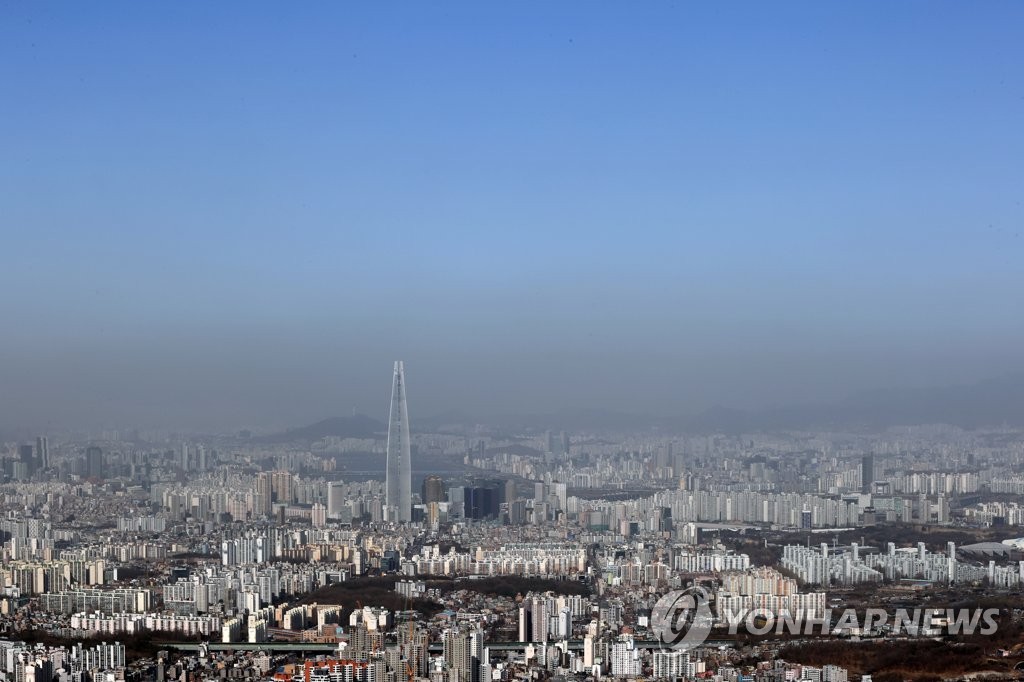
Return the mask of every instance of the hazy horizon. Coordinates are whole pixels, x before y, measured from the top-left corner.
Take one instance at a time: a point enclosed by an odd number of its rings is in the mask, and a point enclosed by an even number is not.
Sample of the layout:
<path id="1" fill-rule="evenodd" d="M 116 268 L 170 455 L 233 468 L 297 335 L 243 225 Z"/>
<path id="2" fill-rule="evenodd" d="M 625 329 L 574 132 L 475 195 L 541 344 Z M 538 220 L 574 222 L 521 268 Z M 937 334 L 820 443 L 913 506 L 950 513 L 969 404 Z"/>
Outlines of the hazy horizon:
<path id="1" fill-rule="evenodd" d="M 656 414 L 694 413 L 714 405 L 751 409 L 839 400 L 861 389 L 965 385 L 1024 371 L 1024 85 L 1020 3 L 924 3 L 833 5 L 804 2 L 782 5 L 409 5 L 385 8 L 310 4 L 280 12 L 271 5 L 74 5 L 6 5 L 0 12 L 0 73 L 6 86 L 1 166 L 0 428 L 132 425 L 201 429 L 293 426 L 353 412 L 386 417 L 393 360 L 405 360 L 411 419 L 451 411 L 490 415 L 589 408 Z"/>

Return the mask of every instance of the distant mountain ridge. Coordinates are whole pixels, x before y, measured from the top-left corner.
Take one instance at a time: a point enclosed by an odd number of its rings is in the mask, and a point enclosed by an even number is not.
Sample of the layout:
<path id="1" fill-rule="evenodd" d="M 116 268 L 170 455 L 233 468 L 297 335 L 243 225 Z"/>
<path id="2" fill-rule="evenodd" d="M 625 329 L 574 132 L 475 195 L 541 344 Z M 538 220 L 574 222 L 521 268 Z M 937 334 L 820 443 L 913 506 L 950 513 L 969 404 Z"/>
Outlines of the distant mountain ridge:
<path id="1" fill-rule="evenodd" d="M 946 423 L 968 428 L 1006 424 L 1017 426 L 1024 425 L 1024 374 L 1015 374 L 967 385 L 932 388 L 920 388 L 866 391 L 857 393 L 838 405 L 838 409 L 846 409 L 858 414 L 865 423 L 889 423 L 888 413 L 900 415 L 905 423 Z"/>
<path id="2" fill-rule="evenodd" d="M 351 438 L 375 438 L 382 437 L 386 434 L 387 428 L 386 424 L 365 415 L 358 414 L 350 417 L 336 417 L 325 419 L 303 427 L 289 429 L 283 432 L 262 437 L 258 440 L 267 443 L 279 443 L 299 441 L 315 441 L 328 437 Z"/>
<path id="3" fill-rule="evenodd" d="M 968 429 L 1004 425 L 1024 427 L 1024 374 L 1014 374 L 967 385 L 920 388 L 876 389 L 857 392 L 838 402 L 784 406 L 755 410 L 745 410 L 716 406 L 692 415 L 654 416 L 607 410 L 584 409 L 559 411 L 543 414 L 502 415 L 490 418 L 463 416 L 463 423 L 479 423 L 507 429 L 522 429 L 586 431 L 645 431 L 701 433 L 725 433 L 801 429 L 882 429 L 894 426 L 943 423 Z M 442 420 L 425 419 L 420 422 L 422 426 L 456 422 L 454 414 L 446 414 Z"/>
<path id="4" fill-rule="evenodd" d="M 525 430 L 560 430 L 598 432 L 649 431 L 665 433 L 746 433 L 760 431 L 812 429 L 858 430 L 887 428 L 900 425 L 947 424 L 967 429 L 1004 425 L 1024 428 L 1024 374 L 1016 374 L 967 385 L 925 388 L 877 389 L 857 392 L 838 402 L 777 407 L 758 410 L 740 410 L 717 405 L 694 415 L 654 416 L 599 409 L 579 409 L 542 413 L 481 417 L 455 412 L 413 420 L 413 430 L 424 430 L 455 424 L 482 424 L 513 433 Z M 313 441 L 326 437 L 384 438 L 387 424 L 364 415 L 328 419 L 262 438 L 263 442 Z"/>

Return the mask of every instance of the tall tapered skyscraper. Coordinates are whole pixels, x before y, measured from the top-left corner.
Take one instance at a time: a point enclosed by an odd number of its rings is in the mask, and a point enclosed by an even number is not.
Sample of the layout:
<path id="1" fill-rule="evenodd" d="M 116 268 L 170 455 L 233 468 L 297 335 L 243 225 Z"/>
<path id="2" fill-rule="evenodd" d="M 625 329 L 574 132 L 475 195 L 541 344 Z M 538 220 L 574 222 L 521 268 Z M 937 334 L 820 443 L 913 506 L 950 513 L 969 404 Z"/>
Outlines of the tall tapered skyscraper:
<path id="1" fill-rule="evenodd" d="M 386 503 L 395 520 L 406 522 L 411 521 L 412 496 L 411 481 L 410 440 L 403 361 L 397 361 L 394 365 L 393 385 L 389 420 L 386 467 Z"/>

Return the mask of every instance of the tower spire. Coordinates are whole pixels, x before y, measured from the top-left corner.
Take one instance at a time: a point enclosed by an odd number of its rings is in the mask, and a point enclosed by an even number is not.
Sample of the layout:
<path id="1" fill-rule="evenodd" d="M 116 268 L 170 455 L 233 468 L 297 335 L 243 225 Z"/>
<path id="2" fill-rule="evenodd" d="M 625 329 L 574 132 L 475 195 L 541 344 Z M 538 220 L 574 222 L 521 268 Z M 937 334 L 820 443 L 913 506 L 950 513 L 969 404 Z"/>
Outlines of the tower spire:
<path id="1" fill-rule="evenodd" d="M 396 360 L 394 367 L 392 395 L 390 409 L 387 446 L 386 473 L 386 502 L 393 519 L 402 522 L 411 522 L 411 455 L 404 371 L 404 363 Z"/>

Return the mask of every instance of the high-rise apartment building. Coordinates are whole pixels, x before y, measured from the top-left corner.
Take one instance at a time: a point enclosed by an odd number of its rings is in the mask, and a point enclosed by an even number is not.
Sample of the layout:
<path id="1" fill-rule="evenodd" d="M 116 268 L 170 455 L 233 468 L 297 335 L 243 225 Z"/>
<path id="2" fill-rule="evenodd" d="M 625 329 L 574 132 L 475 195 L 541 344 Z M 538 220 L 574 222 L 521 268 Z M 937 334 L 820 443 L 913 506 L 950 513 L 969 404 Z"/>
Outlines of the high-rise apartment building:
<path id="1" fill-rule="evenodd" d="M 429 504 L 433 502 L 441 502 L 445 500 L 445 492 L 443 479 L 437 475 L 433 474 L 425 477 L 422 486 L 421 496 L 423 504 Z"/>
<path id="2" fill-rule="evenodd" d="M 861 469 L 862 473 L 861 478 L 862 492 L 870 492 L 872 483 L 875 477 L 874 464 L 874 455 L 868 454 L 862 457 Z"/>
<path id="3" fill-rule="evenodd" d="M 100 447 L 92 446 L 86 449 L 86 467 L 87 475 L 92 478 L 101 480 L 105 478 L 105 463 L 103 453 Z"/>
<path id="4" fill-rule="evenodd" d="M 48 442 L 48 438 L 45 436 L 39 436 L 36 440 L 36 456 L 39 468 L 46 469 L 50 467 L 50 462 Z"/>

